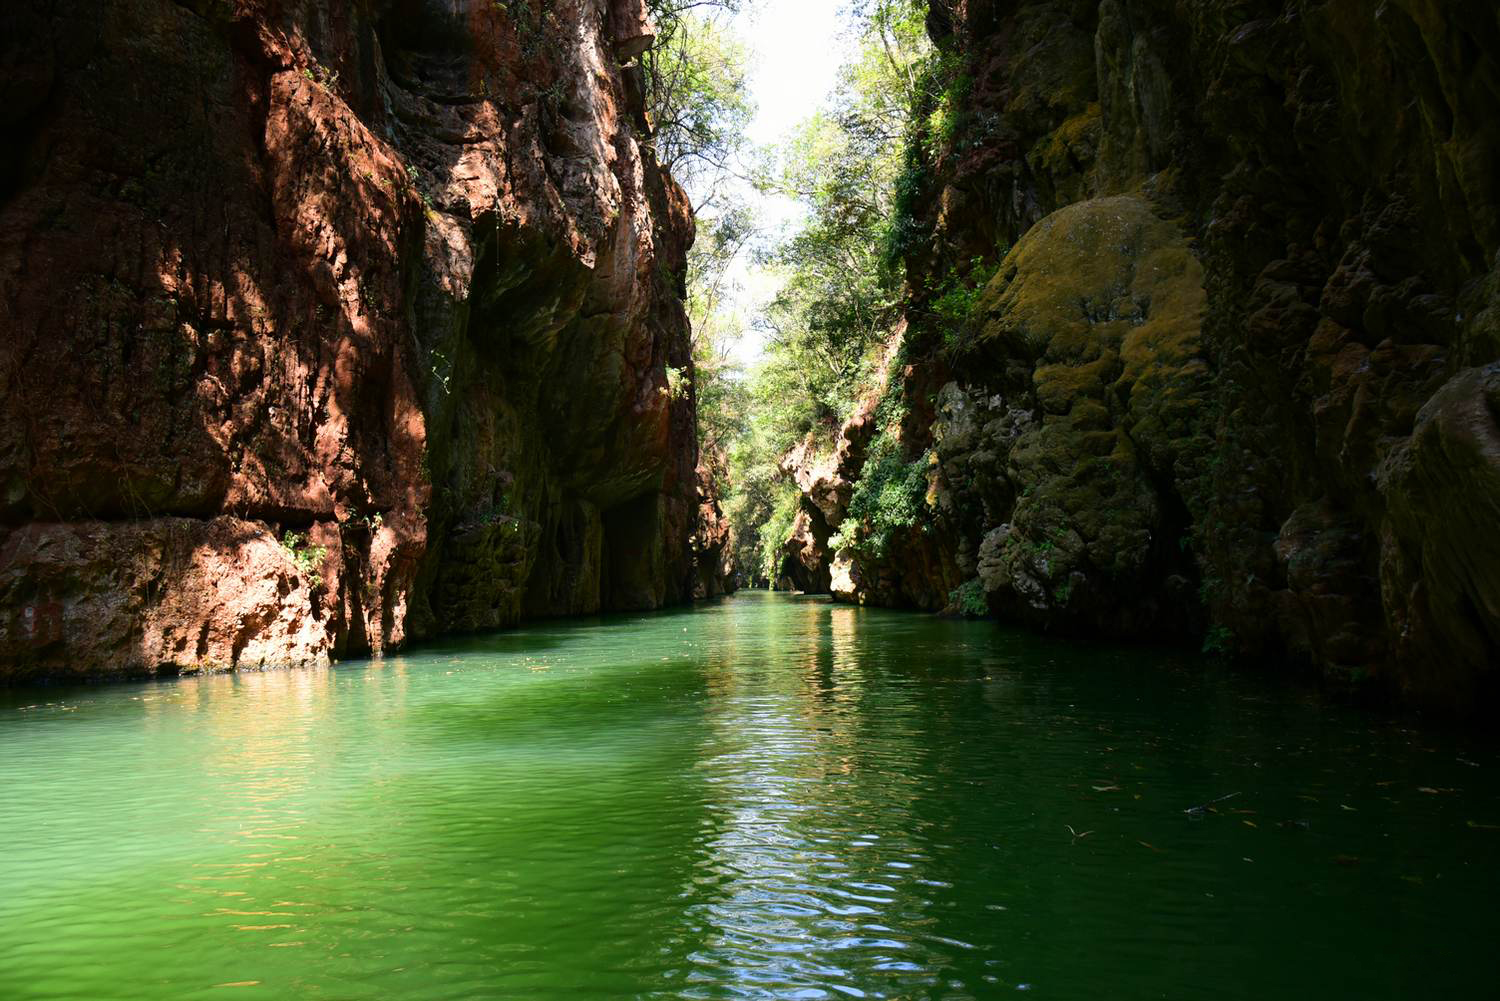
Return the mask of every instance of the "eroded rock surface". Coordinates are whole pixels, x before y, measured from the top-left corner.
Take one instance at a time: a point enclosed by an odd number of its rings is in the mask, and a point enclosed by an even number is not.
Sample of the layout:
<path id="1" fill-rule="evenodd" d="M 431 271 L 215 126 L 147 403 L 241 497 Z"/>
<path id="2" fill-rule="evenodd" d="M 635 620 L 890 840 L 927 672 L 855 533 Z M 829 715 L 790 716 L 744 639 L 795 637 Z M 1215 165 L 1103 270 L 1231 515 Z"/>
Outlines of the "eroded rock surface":
<path id="1" fill-rule="evenodd" d="M 950 138 L 921 163 L 914 218 L 902 221 L 909 288 L 904 458 L 935 454 L 924 514 L 877 559 L 828 554 L 835 595 L 854 600 L 989 612 L 1049 629 L 1155 639 L 1182 634 L 1258 663 L 1303 662 L 1338 683 L 1372 683 L 1422 703 L 1469 709 L 1492 702 L 1500 685 L 1500 606 L 1492 568 L 1500 563 L 1496 366 L 1500 347 L 1500 9 L 1477 0 L 1252 0 L 1187 5 L 1156 0 L 934 2 L 928 30 L 964 71 Z M 962 329 L 941 329 L 926 300 L 974 258 L 999 269 Z"/>
<path id="2" fill-rule="evenodd" d="M 859 600 L 861 589 L 850 553 L 840 554 L 834 542 L 843 523 L 872 438 L 880 431 L 877 408 L 895 374 L 892 370 L 898 358 L 904 334 L 904 325 L 898 327 L 884 346 L 872 386 L 856 404 L 853 413 L 841 425 L 830 448 L 825 449 L 814 431 L 779 459 L 779 468 L 800 490 L 799 508 L 787 538 L 782 545 L 777 587 L 821 594 L 830 591 L 844 600 Z"/>
<path id="3" fill-rule="evenodd" d="M 0 622 L 0 675 L 318 663 L 441 631 L 507 625 L 525 617 L 685 601 L 723 570 L 712 542 L 694 548 L 701 515 L 692 393 L 670 391 L 667 368 L 692 372 L 680 277 L 692 230 L 686 198 L 641 142 L 622 64 L 650 38 L 639 2 L 471 3 L 401 0 L 358 5 L 242 0 L 22 3 L 0 14 L 0 122 L 13 152 L 0 167 L 0 381 L 0 600 L 60 627 Z"/>

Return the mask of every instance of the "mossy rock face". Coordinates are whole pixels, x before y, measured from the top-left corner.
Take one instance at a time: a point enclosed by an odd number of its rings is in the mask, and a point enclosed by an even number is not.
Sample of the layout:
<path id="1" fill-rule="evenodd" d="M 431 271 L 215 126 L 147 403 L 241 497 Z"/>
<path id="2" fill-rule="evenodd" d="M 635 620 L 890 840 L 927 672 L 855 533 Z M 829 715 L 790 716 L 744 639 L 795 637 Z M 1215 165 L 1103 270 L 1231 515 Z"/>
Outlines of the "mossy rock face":
<path id="1" fill-rule="evenodd" d="M 494 520 L 465 525 L 453 532 L 446 541 L 446 557 L 436 591 L 448 628 L 467 631 L 516 625 L 522 614 L 522 601 L 535 558 L 534 542 L 539 532 L 536 523 L 502 515 Z"/>
<path id="2" fill-rule="evenodd" d="M 918 397 L 944 387 L 915 441 L 930 433 L 939 465 L 932 532 L 964 575 L 946 587 L 984 580 L 989 611 L 1043 625 L 1123 627 L 1132 601 L 1162 608 L 1175 592 L 1204 648 L 1259 664 L 1304 664 L 1335 681 L 1390 689 L 1413 702 L 1484 711 L 1500 692 L 1500 587 L 1497 583 L 1493 371 L 1500 354 L 1500 39 L 1496 5 L 1472 0 L 1225 0 L 1029 0 L 943 8 L 945 54 L 958 56 L 974 82 L 953 110 L 955 141 L 922 164 L 930 175 L 911 215 L 926 226 L 923 252 L 905 259 L 912 289 L 938 289 L 956 264 L 1012 250 L 954 350 L 945 338 L 921 338 L 931 303 L 919 293 L 908 310 L 917 349 L 904 385 Z M 918 574 L 922 563 L 899 553 L 886 563 Z M 1181 218 L 1194 246 L 1160 216 Z"/>
<path id="3" fill-rule="evenodd" d="M 1008 374 L 1003 395 L 1014 405 L 1024 403 L 1034 419 L 1013 441 L 989 443 L 991 452 L 1003 449 L 1014 507 L 1001 525 L 988 527 L 979 573 L 993 609 L 1044 625 L 1069 623 L 1119 635 L 1155 629 L 1193 574 L 1181 540 L 1191 505 L 1175 484 L 1193 480 L 1207 450 L 1206 419 L 1207 370 L 1199 350 L 1205 299 L 1201 269 L 1181 228 L 1157 215 L 1147 198 L 1133 195 L 1092 200 L 1064 208 L 1040 222 L 1014 248 L 979 301 L 974 351 L 985 359 L 981 367 Z M 1015 379 L 1029 365 L 1029 382 Z"/>

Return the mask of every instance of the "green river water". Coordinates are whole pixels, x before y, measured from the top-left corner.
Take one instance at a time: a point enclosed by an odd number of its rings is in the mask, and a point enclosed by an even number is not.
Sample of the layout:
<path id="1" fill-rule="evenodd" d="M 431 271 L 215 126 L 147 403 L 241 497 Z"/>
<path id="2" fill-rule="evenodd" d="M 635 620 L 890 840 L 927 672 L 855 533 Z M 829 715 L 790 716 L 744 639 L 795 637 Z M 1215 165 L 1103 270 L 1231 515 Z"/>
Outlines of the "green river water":
<path id="1" fill-rule="evenodd" d="M 755 592 L 685 611 L 536 625 L 330 669 L 0 693 L 0 998 L 424 999 L 685 997 L 1186 999 L 1494 997 L 1500 967 L 1500 753 L 1492 742 L 1324 702 L 1284 680 L 1218 670 L 1184 654 L 1067 644 L 996 627 Z"/>

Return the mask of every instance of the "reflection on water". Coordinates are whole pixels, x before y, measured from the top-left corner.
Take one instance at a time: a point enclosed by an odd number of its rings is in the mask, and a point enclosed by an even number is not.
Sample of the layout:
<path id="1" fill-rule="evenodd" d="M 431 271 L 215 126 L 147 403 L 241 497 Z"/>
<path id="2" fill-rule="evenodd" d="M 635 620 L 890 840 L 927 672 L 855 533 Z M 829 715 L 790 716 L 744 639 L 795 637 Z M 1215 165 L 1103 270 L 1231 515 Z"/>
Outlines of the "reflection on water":
<path id="1" fill-rule="evenodd" d="M 10 694 L 0 711 L 0 998 L 291 998 L 790 997 L 986 998 L 1021 991 L 1060 998 L 1455 997 L 1490 991 L 1500 857 L 1500 756 L 1492 745 L 1325 705 L 1284 684 L 1213 672 L 1189 657 L 1052 643 L 996 628 L 755 593 L 693 611 L 540 626 L 336 669 Z"/>

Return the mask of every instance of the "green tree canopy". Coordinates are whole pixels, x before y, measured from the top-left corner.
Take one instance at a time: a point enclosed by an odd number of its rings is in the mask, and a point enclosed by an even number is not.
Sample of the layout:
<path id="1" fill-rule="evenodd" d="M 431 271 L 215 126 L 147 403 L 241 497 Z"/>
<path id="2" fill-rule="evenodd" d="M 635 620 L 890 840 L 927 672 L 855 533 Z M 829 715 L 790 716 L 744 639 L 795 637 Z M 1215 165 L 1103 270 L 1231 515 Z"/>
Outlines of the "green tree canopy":
<path id="1" fill-rule="evenodd" d="M 654 46 L 640 57 L 657 159 L 687 188 L 694 201 L 695 212 L 722 199 L 724 180 L 742 173 L 739 159 L 745 148 L 745 132 L 754 112 L 746 84 L 747 52 L 723 22 L 722 15 L 740 10 L 741 0 L 660 0 L 649 5 L 658 36 Z"/>

